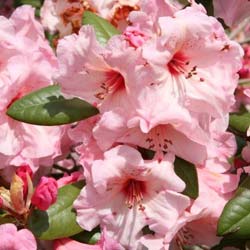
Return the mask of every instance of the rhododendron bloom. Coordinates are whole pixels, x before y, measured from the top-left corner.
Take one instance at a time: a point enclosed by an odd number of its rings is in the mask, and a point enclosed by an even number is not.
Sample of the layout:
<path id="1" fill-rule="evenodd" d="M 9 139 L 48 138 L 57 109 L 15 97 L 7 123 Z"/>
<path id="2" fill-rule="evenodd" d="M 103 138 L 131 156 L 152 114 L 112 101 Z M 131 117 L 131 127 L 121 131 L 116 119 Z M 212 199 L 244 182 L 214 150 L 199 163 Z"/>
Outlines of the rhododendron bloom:
<path id="1" fill-rule="evenodd" d="M 232 192 L 237 188 L 239 179 L 237 175 L 229 174 L 220 174 L 208 171 L 204 168 L 200 168 L 202 169 L 198 169 L 199 185 L 199 196 L 194 202 L 190 210 L 191 215 L 186 215 L 186 219 L 183 218 L 185 222 L 178 232 L 175 239 L 172 243 L 177 248 L 172 248 L 177 250 L 180 246 L 204 245 L 210 248 L 215 245 L 218 244 L 221 238 L 216 236 L 217 224 L 219 218 L 226 203 L 232 198 L 233 194 Z M 164 240 L 167 240 L 169 236 L 167 234 Z M 169 241 L 169 243 L 171 239 L 171 235 Z"/>
<path id="2" fill-rule="evenodd" d="M 106 150 L 117 143 L 128 143 L 152 150 L 157 152 L 156 157 L 160 159 L 163 157 L 163 152 L 171 152 L 188 161 L 203 164 L 207 156 L 206 145 L 208 142 L 208 137 L 199 131 L 195 130 L 195 125 L 190 122 L 183 123 L 183 117 L 178 117 L 178 113 L 173 112 L 177 110 L 170 110 L 168 120 L 162 122 L 163 124 L 152 126 L 144 122 L 144 120 L 139 117 L 136 119 L 127 121 L 124 111 L 120 109 L 116 109 L 116 110 L 104 113 L 94 129 L 94 136 L 98 145 L 102 150 Z M 159 108 L 157 119 L 161 119 L 161 114 L 165 116 L 164 106 L 153 106 L 154 100 L 150 106 L 153 111 Z M 168 122 L 176 125 L 176 127 L 166 123 Z M 192 151 L 188 150 L 190 146 L 194 149 Z M 147 128 L 148 125 L 152 127 Z M 185 146 L 189 144 L 189 147 Z"/>
<path id="3" fill-rule="evenodd" d="M 109 121 L 113 119 L 107 116 L 101 118 L 100 131 L 105 127 L 105 133 L 99 132 L 100 138 L 109 130 L 111 135 L 119 142 L 131 143 L 145 147 L 145 145 L 141 145 L 143 140 L 147 149 L 171 151 L 179 156 L 195 163 L 202 163 L 206 157 L 205 151 L 212 137 L 207 129 L 211 120 L 224 117 L 229 111 L 234 101 L 234 92 L 237 85 L 237 73 L 241 66 L 242 50 L 235 42 L 228 40 L 223 28 L 216 19 L 206 15 L 201 7 L 195 6 L 174 12 L 173 17 L 161 17 L 157 20 L 160 30 L 135 51 L 142 50 L 142 55 L 146 61 L 147 70 L 144 71 L 143 79 L 138 77 L 140 70 L 131 70 L 129 75 L 125 77 L 126 83 L 133 82 L 133 87 L 129 86 L 130 102 L 134 104 L 130 109 L 136 112 L 129 118 L 124 118 L 124 112 L 120 111 L 123 120 L 118 127 L 120 131 L 115 134 L 113 130 L 109 128 Z M 193 147 L 197 144 L 195 151 L 199 148 L 201 152 L 197 153 L 195 158 L 183 150 L 182 145 L 188 145 Z M 145 138 L 136 143 L 141 137 Z M 133 25 L 141 24 L 137 21 Z M 124 126 L 130 129 L 125 130 Z M 192 19 L 188 18 L 192 15 Z"/>
<path id="4" fill-rule="evenodd" d="M 167 232 L 163 238 L 160 232 L 164 231 L 155 230 L 155 236 L 146 235 L 141 239 L 141 243 L 151 249 L 167 250 L 169 249 L 178 250 L 188 246 L 201 245 L 210 248 L 215 245 L 218 244 L 221 238 L 216 236 L 217 224 L 220 215 L 227 201 L 232 198 L 233 192 L 237 187 L 239 179 L 237 175 L 229 174 L 221 174 L 207 170 L 206 168 L 197 168 L 199 184 L 199 197 L 193 201 L 191 206 L 184 212 L 172 229 Z"/>
<path id="5" fill-rule="evenodd" d="M 32 204 L 41 210 L 47 210 L 51 205 L 55 203 L 57 199 L 58 189 L 58 185 L 55 179 L 54 178 L 42 177 L 37 187 L 36 188 L 31 200 Z"/>
<path id="6" fill-rule="evenodd" d="M 142 228 L 147 225 L 153 230 L 164 228 L 169 231 L 174 225 L 182 213 L 189 204 L 189 198 L 178 193 L 182 191 L 185 187 L 184 182 L 174 174 L 172 162 L 174 158 L 170 155 L 160 162 L 156 161 L 144 161 L 139 152 L 135 149 L 124 145 L 116 147 L 104 153 L 104 160 L 98 160 L 94 161 L 92 167 L 86 170 L 86 185 L 81 192 L 80 195 L 74 203 L 74 206 L 77 212 L 77 221 L 81 227 L 87 230 L 91 230 L 99 224 L 106 227 L 108 236 L 120 242 L 125 248 L 136 249 L 139 239 L 142 234 Z"/>
<path id="7" fill-rule="evenodd" d="M 202 114 L 214 117 L 218 117 L 227 113 L 234 100 L 233 94 L 237 83 L 237 73 L 241 66 L 241 60 L 242 52 L 240 46 L 234 42 L 228 39 L 221 25 L 215 18 L 209 17 L 201 10 L 193 7 L 189 7 L 183 10 L 175 12 L 174 17 L 160 17 L 158 21 L 162 33 L 157 37 L 150 40 L 143 46 L 143 55 L 147 62 L 160 74 L 152 84 L 152 95 L 157 93 L 154 91 L 155 85 L 161 85 L 161 90 L 166 92 L 166 97 L 173 99 L 175 105 L 179 105 L 187 111 L 190 116 L 199 118 Z M 192 14 L 192 19 L 188 18 Z M 148 109 L 148 105 L 144 108 Z M 225 80 L 225 73 L 227 77 Z"/>
<path id="8" fill-rule="evenodd" d="M 0 250 L 36 250 L 37 248 L 36 241 L 33 235 L 29 230 L 25 229 L 24 229 L 17 231 L 16 225 L 12 224 L 3 224 L 1 225 L 0 226 L 0 233 L 1 237 L 0 246 Z"/>
<path id="9" fill-rule="evenodd" d="M 226 132 L 226 131 L 228 127 L 228 122 L 229 118 L 227 114 L 224 118 L 220 119 L 216 119 L 211 122 L 209 130 L 211 134 L 212 139 L 209 146 L 208 147 L 208 155 L 207 159 L 205 163 L 205 167 L 209 170 L 210 170 L 216 173 L 223 173 L 227 171 L 231 168 L 231 164 L 229 162 L 229 158 L 233 156 L 234 156 L 237 150 L 237 146 L 236 142 L 235 137 L 232 133 Z"/>
<path id="10" fill-rule="evenodd" d="M 72 35 L 60 40 L 57 48 L 57 52 L 59 60 L 59 70 L 55 80 L 62 86 L 62 92 L 68 96 L 77 96 L 97 106 L 101 112 L 112 109 L 116 106 L 128 105 L 128 93 L 132 84 L 125 79 L 134 68 L 139 69 L 144 68 L 145 61 L 141 60 L 140 53 L 135 51 L 122 37 L 115 37 L 110 40 L 108 47 L 102 47 L 96 39 L 95 33 L 93 27 L 89 26 L 83 26 L 78 35 Z M 143 72 L 139 72 L 138 77 L 142 76 Z"/>
<path id="11" fill-rule="evenodd" d="M 33 171 L 39 163 L 48 161 L 50 165 L 54 157 L 60 154 L 60 141 L 62 133 L 62 128 L 56 127 L 46 127 L 36 126 L 15 121 L 5 114 L 7 108 L 16 100 L 32 91 L 51 84 L 51 77 L 57 66 L 57 61 L 48 43 L 45 39 L 42 27 L 35 19 L 34 14 L 34 9 L 29 6 L 23 6 L 15 10 L 9 20 L 3 17 L 0 18 L 1 33 L 0 31 L 0 45 L 2 53 L 1 61 L 0 88 L 0 108 L 1 112 L 0 117 L 0 156 L 2 160 L 1 169 L 7 165 L 12 165 L 19 166 L 23 164 L 29 164 Z"/>
<path id="12" fill-rule="evenodd" d="M 54 241 L 53 248 L 53 250 L 124 250 L 124 248 L 118 243 L 112 239 L 108 237 L 106 233 L 106 229 L 104 228 L 102 231 L 101 238 L 98 242 L 98 243 L 94 245 L 90 245 L 78 242 L 73 240 L 69 238 L 57 239 L 59 240 Z"/>
<path id="13" fill-rule="evenodd" d="M 233 26 L 239 24 L 239 23 L 250 15 L 250 2 L 247 0 L 232 0 L 228 1 L 222 0 L 213 0 L 215 16 L 219 17 L 224 19 L 225 23 L 230 26 Z"/>
<path id="14" fill-rule="evenodd" d="M 78 123 L 77 126 L 69 130 L 68 131 L 68 135 L 77 146 L 75 149 L 78 154 L 79 154 L 79 158 L 78 161 L 83 167 L 90 166 L 94 160 L 103 159 L 103 152 L 98 146 L 92 132 L 93 129 L 100 117 L 96 116 L 85 120 Z"/>

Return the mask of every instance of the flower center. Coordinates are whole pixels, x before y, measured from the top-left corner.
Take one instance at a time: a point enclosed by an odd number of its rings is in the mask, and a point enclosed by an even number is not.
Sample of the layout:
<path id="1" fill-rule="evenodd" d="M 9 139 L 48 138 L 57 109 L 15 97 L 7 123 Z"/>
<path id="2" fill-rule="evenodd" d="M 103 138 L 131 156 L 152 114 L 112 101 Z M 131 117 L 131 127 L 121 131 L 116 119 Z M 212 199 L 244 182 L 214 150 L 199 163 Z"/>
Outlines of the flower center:
<path id="1" fill-rule="evenodd" d="M 162 151 L 166 152 L 170 146 L 171 147 L 173 144 L 173 143 L 169 138 L 168 140 L 167 131 L 167 125 L 158 125 L 149 131 L 148 135 L 146 138 L 146 143 L 148 147 L 148 149 L 158 151 Z"/>
<path id="2" fill-rule="evenodd" d="M 179 248 L 179 249 L 183 250 L 184 248 L 184 246 L 188 246 L 192 245 L 192 241 L 194 237 L 190 231 L 187 227 L 184 227 L 180 229 L 177 234 L 175 238 L 175 241 L 177 245 Z"/>
<path id="3" fill-rule="evenodd" d="M 172 75 L 178 75 L 183 74 L 187 71 L 186 68 L 186 67 L 189 63 L 189 61 L 187 59 L 181 52 L 177 52 L 173 57 L 169 63 L 167 65 L 168 69 Z"/>
<path id="4" fill-rule="evenodd" d="M 139 181 L 134 179 L 129 179 L 125 184 L 123 190 L 124 193 L 126 198 L 125 204 L 126 204 L 128 208 L 132 208 L 134 206 L 138 204 L 141 210 L 145 209 L 144 208 L 141 203 L 143 199 L 143 194 L 145 194 L 145 188 L 146 190 L 145 184 L 143 181 Z"/>
<path id="5" fill-rule="evenodd" d="M 104 100 L 106 96 L 110 94 L 114 94 L 116 92 L 125 88 L 125 82 L 123 77 L 120 73 L 113 71 L 107 73 L 107 77 L 106 81 L 101 84 L 99 92 L 96 95 L 95 93 L 95 97 L 101 100 Z"/>

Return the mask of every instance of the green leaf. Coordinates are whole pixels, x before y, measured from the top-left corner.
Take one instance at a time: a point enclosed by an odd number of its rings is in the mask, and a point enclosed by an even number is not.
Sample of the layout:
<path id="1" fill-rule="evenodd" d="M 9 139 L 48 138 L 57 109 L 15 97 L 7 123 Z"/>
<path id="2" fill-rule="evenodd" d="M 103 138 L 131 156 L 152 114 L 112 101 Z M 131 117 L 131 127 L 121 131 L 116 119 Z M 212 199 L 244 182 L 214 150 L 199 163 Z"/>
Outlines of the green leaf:
<path id="1" fill-rule="evenodd" d="M 237 150 L 236 155 L 239 155 L 244 147 L 246 146 L 246 140 L 239 136 L 235 135 L 237 146 Z"/>
<path id="2" fill-rule="evenodd" d="M 230 238 L 245 239 L 250 238 L 250 177 L 248 176 L 242 183 L 238 189 L 235 195 L 225 206 L 221 216 L 218 223 L 217 231 L 217 235 L 222 236 L 230 234 Z"/>
<path id="3" fill-rule="evenodd" d="M 250 114 L 249 112 L 245 112 L 241 114 L 231 114 L 230 117 L 229 124 L 232 129 L 243 133 L 246 133 L 248 128 L 249 128 L 250 124 Z"/>
<path id="4" fill-rule="evenodd" d="M 58 197 L 57 202 L 50 207 L 47 211 L 43 211 L 36 209 L 31 213 L 28 219 L 28 228 L 32 231 L 34 235 L 40 239 L 45 240 L 52 240 L 60 238 L 69 237 L 79 233 L 84 230 L 76 223 L 76 214 L 73 208 L 73 203 L 79 194 L 83 185 L 82 181 L 73 184 L 67 185 L 59 189 Z"/>
<path id="5" fill-rule="evenodd" d="M 97 40 L 102 44 L 106 44 L 111 37 L 115 35 L 120 34 L 120 31 L 116 29 L 113 25 L 106 20 L 89 11 L 84 11 L 83 20 L 83 24 L 86 25 L 91 25 L 94 27 L 96 35 Z"/>
<path id="6" fill-rule="evenodd" d="M 55 125 L 59 125 L 71 123 L 82 120 L 97 114 L 98 110 L 94 107 L 88 103 L 84 101 L 77 98 L 69 99 L 65 99 L 60 93 L 60 88 L 58 85 L 54 85 L 39 90 L 32 93 L 16 101 L 11 105 L 7 111 L 7 114 L 14 119 L 24 122 L 37 125 L 45 125 L 50 126 Z"/>
<path id="7" fill-rule="evenodd" d="M 233 249 L 242 249 L 246 250 L 245 248 L 246 240 L 233 239 L 227 238 L 229 237 L 226 237 L 222 238 L 218 245 L 215 246 L 210 249 L 213 250 L 223 250 L 227 248 L 225 247 L 236 247 Z"/>
<path id="8" fill-rule="evenodd" d="M 140 153 L 141 153 L 143 159 L 146 160 L 151 160 L 153 159 L 155 155 L 155 151 L 154 151 L 140 147 L 137 148 Z"/>
<path id="9" fill-rule="evenodd" d="M 14 3 L 14 7 L 17 7 L 23 5 L 30 5 L 36 8 L 40 8 L 42 5 L 42 1 L 40 0 L 15 0 Z"/>
<path id="10" fill-rule="evenodd" d="M 185 190 L 182 192 L 183 194 L 188 196 L 191 198 L 195 199 L 198 197 L 199 193 L 199 189 L 197 172 L 195 166 L 192 164 L 180 158 L 176 157 L 174 164 L 174 170 L 177 175 L 185 182 L 186 186 Z"/>
<path id="11" fill-rule="evenodd" d="M 84 231 L 71 237 L 73 239 L 77 241 L 82 243 L 95 244 L 100 240 L 101 236 L 100 230 L 101 231 L 99 226 L 93 229 L 93 230 L 89 232 L 90 231 Z"/>

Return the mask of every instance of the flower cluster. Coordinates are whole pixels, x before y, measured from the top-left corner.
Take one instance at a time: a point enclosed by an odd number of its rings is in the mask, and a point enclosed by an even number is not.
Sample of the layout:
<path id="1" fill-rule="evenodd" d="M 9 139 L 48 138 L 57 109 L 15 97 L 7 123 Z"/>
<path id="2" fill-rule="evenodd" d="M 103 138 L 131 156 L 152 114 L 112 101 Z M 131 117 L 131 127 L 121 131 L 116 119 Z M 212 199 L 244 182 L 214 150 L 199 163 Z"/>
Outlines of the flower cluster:
<path id="1" fill-rule="evenodd" d="M 40 12 L 40 21 L 35 18 L 35 9 L 28 5 L 17 8 L 9 18 L 0 16 L 0 46 L 1 50 L 0 69 L 0 142 L 1 176 L 0 199 L 1 212 L 15 219 L 19 230 L 12 224 L 5 224 L 0 226 L 4 241 L 0 241 L 0 249 L 33 250 L 42 246 L 42 242 L 37 243 L 29 228 L 38 239 L 53 240 L 53 244 L 44 248 L 57 250 L 64 249 L 136 250 L 145 249 L 154 250 L 183 249 L 197 245 L 210 249 L 222 240 L 216 233 L 218 221 L 225 205 L 233 196 L 239 184 L 242 172 L 248 172 L 246 168 L 242 170 L 236 170 L 236 160 L 245 163 L 239 167 L 246 167 L 250 161 L 249 144 L 245 144 L 240 158 L 234 130 L 229 129 L 229 112 L 241 110 L 242 102 L 246 108 L 250 101 L 249 87 L 238 86 L 239 77 L 249 79 L 249 45 L 245 47 L 245 58 L 242 65 L 244 51 L 238 43 L 228 37 L 222 25 L 215 17 L 208 15 L 204 6 L 191 0 L 186 7 L 177 1 L 157 0 L 87 0 L 45 0 Z M 246 0 L 239 8 L 225 14 L 224 2 L 214 0 L 215 16 L 222 17 L 228 26 L 237 25 L 247 14 L 244 7 L 250 4 Z M 82 230 L 101 233 L 93 246 L 68 237 L 78 234 Z M 79 119 L 77 114 L 71 115 L 78 105 L 86 105 L 98 111 L 90 115 L 86 113 Z M 32 223 L 33 212 L 48 217 L 48 222 L 38 230 Z M 54 226 L 57 218 L 50 218 L 56 214 L 74 219 L 73 226 L 68 225 Z M 64 195 L 68 187 L 76 188 L 83 178 L 84 185 L 72 199 Z M 61 96 L 49 95 L 55 85 L 60 87 Z M 20 122 L 11 111 L 15 108 L 24 118 Z M 45 29 L 53 37 L 51 47 L 44 34 Z M 94 19 L 82 24 L 88 15 Z M 71 117 L 68 122 L 60 122 L 65 118 Z M 103 22 L 98 29 L 95 23 Z M 238 1 L 231 1 L 229 8 Z"/>

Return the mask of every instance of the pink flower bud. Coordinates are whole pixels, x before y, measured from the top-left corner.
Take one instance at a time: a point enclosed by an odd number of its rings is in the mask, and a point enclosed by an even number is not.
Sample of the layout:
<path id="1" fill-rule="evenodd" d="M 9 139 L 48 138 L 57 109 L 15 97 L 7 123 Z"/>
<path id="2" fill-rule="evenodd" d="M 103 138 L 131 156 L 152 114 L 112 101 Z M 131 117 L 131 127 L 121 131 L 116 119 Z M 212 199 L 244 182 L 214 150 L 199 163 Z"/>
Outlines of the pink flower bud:
<path id="1" fill-rule="evenodd" d="M 30 167 L 29 165 L 21 165 L 16 171 L 16 175 L 18 175 L 20 177 L 23 182 L 23 197 L 26 198 L 28 191 L 28 186 L 27 177 L 27 173 L 32 179 L 33 173 L 33 172 Z"/>
<path id="2" fill-rule="evenodd" d="M 36 188 L 31 200 L 32 204 L 41 210 L 47 210 L 52 204 L 56 202 L 58 190 L 58 186 L 56 180 L 52 178 L 44 177 L 42 177 L 40 181 L 40 182 Z"/>
<path id="3" fill-rule="evenodd" d="M 141 47 L 146 40 L 148 39 L 147 35 L 142 32 L 138 27 L 128 26 L 130 27 L 127 27 L 123 34 L 124 35 L 126 40 L 130 42 L 131 45 L 136 48 Z"/>

